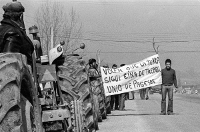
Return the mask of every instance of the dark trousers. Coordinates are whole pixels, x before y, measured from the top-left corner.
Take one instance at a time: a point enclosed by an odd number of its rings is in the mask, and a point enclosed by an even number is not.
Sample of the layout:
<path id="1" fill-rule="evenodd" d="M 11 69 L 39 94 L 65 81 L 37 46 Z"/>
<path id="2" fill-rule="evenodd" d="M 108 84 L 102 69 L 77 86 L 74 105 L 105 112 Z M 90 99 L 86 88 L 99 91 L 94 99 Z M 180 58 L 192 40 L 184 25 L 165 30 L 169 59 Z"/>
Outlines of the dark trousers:
<path id="1" fill-rule="evenodd" d="M 115 109 L 119 109 L 119 103 L 120 99 L 119 101 L 119 95 L 115 95 Z"/>
<path id="2" fill-rule="evenodd" d="M 161 113 L 166 113 L 166 98 L 168 92 L 168 104 L 167 113 L 169 113 L 173 112 L 173 86 L 162 86 L 161 88 L 162 92 L 161 90 L 162 94 L 161 107 Z"/>
<path id="3" fill-rule="evenodd" d="M 143 101 L 145 99 L 145 95 L 146 89 L 144 87 L 143 89 L 139 89 L 140 97 Z"/>
<path id="4" fill-rule="evenodd" d="M 147 89 L 146 87 L 145 96 L 146 99 L 149 98 L 149 88 L 150 90 L 149 86 Z"/>
<path id="5" fill-rule="evenodd" d="M 111 95 L 111 100 L 110 104 L 111 102 L 110 106 L 111 104 L 111 108 L 112 110 L 115 105 L 115 109 L 119 109 L 119 95 Z"/>
<path id="6" fill-rule="evenodd" d="M 134 93 L 136 92 L 132 91 L 131 90 L 132 95 L 132 99 L 135 99 Z"/>
<path id="7" fill-rule="evenodd" d="M 119 110 L 124 110 L 125 106 L 125 102 L 126 94 L 128 93 L 123 93 L 119 95 Z"/>
<path id="8" fill-rule="evenodd" d="M 114 96 L 116 95 L 111 95 L 111 99 L 110 103 L 111 109 L 113 109 L 114 103 L 114 99 L 115 101 L 114 97 L 115 98 Z"/>

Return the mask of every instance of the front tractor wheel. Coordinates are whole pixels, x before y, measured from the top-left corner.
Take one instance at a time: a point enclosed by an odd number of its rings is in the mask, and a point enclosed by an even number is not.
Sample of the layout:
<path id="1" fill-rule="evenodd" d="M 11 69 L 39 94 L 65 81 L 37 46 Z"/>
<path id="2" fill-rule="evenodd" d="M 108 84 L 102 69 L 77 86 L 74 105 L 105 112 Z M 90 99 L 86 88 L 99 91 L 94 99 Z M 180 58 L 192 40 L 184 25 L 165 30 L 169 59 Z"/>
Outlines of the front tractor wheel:
<path id="1" fill-rule="evenodd" d="M 70 56 L 66 56 L 64 65 L 58 66 L 58 70 L 57 74 L 59 78 L 59 84 L 61 88 L 62 93 L 64 97 L 64 101 L 72 105 L 70 107 L 72 122 L 71 120 L 72 130 L 74 132 L 78 132 L 76 131 L 85 132 L 94 132 L 96 128 L 97 130 L 98 128 L 98 123 L 96 123 L 94 119 L 95 117 L 93 109 L 94 107 L 92 102 L 93 102 L 92 94 L 91 93 L 89 84 L 87 78 L 87 74 L 85 68 L 85 63 L 83 59 L 77 55 L 68 55 Z"/>

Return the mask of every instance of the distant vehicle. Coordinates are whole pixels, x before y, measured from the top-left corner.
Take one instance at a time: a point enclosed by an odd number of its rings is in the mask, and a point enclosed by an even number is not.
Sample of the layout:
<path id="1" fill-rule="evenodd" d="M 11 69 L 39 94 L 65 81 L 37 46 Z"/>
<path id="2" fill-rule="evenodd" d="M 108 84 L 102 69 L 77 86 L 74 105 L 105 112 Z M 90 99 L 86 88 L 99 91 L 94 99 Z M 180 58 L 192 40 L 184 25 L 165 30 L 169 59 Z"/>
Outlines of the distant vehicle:
<path id="1" fill-rule="evenodd" d="M 158 93 L 161 94 L 161 87 L 159 86 L 155 86 L 157 87 L 152 87 L 149 91 L 150 94 Z"/>

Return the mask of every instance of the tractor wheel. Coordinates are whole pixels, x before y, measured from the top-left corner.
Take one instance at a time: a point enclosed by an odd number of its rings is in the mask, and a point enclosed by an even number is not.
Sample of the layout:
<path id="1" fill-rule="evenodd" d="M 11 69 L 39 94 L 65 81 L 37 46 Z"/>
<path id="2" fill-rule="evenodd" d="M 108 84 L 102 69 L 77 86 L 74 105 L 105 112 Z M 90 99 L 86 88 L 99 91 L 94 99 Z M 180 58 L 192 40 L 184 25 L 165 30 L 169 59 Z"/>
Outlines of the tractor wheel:
<path id="1" fill-rule="evenodd" d="M 36 131 L 36 126 L 34 120 L 34 112 L 32 104 L 33 104 L 35 99 L 33 99 L 34 95 L 34 91 L 33 93 L 34 88 L 33 79 L 30 71 L 31 67 L 26 64 L 26 57 L 18 53 L 9 53 L 3 54 L 4 53 L 0 54 L 0 131 L 3 132 L 15 132 L 13 131 L 19 132 L 23 131 L 24 132 L 32 132 Z"/>
<path id="2" fill-rule="evenodd" d="M 65 101 L 71 104 L 71 108 L 72 125 L 73 131 L 83 131 L 83 132 L 87 131 L 91 132 L 98 128 L 98 124 L 95 123 L 93 107 L 93 98 L 91 92 L 90 86 L 89 86 L 87 74 L 85 68 L 85 63 L 82 59 L 82 58 L 77 55 L 72 54 L 74 55 L 66 56 L 64 64 L 62 66 L 58 66 L 58 72 L 57 72 L 59 79 L 59 84 L 64 97 L 64 101 Z"/>

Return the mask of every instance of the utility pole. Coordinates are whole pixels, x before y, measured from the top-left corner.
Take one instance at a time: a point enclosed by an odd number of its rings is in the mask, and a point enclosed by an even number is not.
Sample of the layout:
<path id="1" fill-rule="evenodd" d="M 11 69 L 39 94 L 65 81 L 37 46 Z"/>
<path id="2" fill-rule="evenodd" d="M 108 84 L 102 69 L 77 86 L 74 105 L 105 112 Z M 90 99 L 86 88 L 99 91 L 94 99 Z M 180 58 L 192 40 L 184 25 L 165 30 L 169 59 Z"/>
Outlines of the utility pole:
<path id="1" fill-rule="evenodd" d="M 154 50 L 156 53 L 157 54 L 158 54 L 158 50 L 159 46 L 158 45 L 156 49 L 155 46 L 155 37 L 153 37 L 153 46 Z"/>
<path id="2" fill-rule="evenodd" d="M 53 25 L 51 28 L 51 42 L 50 49 L 52 49 L 54 45 L 54 36 Z M 49 52 L 49 51 L 48 50 L 48 52 Z"/>

